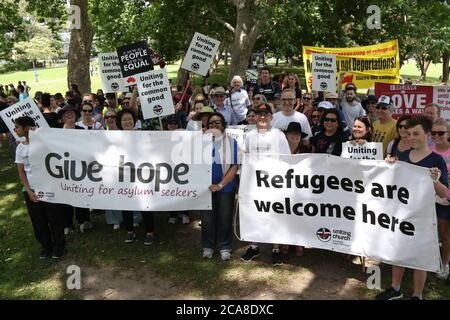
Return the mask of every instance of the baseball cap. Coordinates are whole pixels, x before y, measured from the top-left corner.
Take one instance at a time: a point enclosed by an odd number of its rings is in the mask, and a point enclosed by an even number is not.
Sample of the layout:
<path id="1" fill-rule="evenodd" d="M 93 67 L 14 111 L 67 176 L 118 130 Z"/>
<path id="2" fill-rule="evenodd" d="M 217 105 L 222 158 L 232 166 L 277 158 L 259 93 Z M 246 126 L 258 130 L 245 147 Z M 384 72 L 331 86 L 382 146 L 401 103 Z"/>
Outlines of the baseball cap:
<path id="1" fill-rule="evenodd" d="M 332 104 L 328 101 L 321 101 L 318 105 L 318 109 L 322 108 L 325 109 L 332 109 L 334 108 Z"/>

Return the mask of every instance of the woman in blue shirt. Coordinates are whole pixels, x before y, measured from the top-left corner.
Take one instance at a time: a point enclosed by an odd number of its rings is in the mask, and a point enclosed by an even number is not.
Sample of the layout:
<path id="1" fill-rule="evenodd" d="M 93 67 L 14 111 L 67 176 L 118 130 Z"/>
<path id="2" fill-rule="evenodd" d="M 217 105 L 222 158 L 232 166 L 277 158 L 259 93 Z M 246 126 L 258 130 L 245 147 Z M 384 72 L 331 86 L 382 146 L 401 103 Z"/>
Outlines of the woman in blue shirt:
<path id="1" fill-rule="evenodd" d="M 213 136 L 213 145 L 212 184 L 208 187 L 212 194 L 212 210 L 202 214 L 202 236 L 203 258 L 211 259 L 213 255 L 215 247 L 219 249 L 222 261 L 230 260 L 231 256 L 232 234 L 232 225 L 236 179 L 236 175 L 238 167 L 238 148 L 236 140 L 230 138 L 225 135 L 225 128 L 226 124 L 223 115 L 219 113 L 211 113 L 207 122 L 207 132 L 212 132 Z"/>

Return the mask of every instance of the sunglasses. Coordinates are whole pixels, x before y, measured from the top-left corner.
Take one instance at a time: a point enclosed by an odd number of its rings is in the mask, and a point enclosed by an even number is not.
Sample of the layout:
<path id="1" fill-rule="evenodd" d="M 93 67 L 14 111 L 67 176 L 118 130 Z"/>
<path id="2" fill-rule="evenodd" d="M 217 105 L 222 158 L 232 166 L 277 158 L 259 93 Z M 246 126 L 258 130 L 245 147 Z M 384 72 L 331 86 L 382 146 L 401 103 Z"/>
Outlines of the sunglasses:
<path id="1" fill-rule="evenodd" d="M 82 112 L 88 113 L 92 113 L 94 111 L 92 109 L 86 110 L 88 109 L 83 109 Z"/>
<path id="2" fill-rule="evenodd" d="M 215 120 L 217 121 L 211 121 L 207 123 L 210 125 L 221 125 L 222 123 L 222 121 L 220 120 Z"/>
<path id="3" fill-rule="evenodd" d="M 337 119 L 335 118 L 324 118 L 324 122 L 334 122 L 332 123 L 337 122 Z"/>
<path id="4" fill-rule="evenodd" d="M 82 104 L 83 103 L 91 103 L 94 101 L 90 100 L 83 100 Z"/>
<path id="5" fill-rule="evenodd" d="M 388 110 L 388 107 L 386 106 L 376 106 L 376 109 L 379 110 L 380 110 L 380 109 L 384 111 Z"/>
<path id="6" fill-rule="evenodd" d="M 107 120 L 110 119 L 114 119 L 117 117 L 115 116 L 107 116 L 103 117 Z"/>
<path id="7" fill-rule="evenodd" d="M 303 100 L 311 100 L 312 98 L 307 97 L 303 97 Z"/>
<path id="8" fill-rule="evenodd" d="M 319 119 L 320 117 L 320 115 L 312 115 L 313 120 L 315 118 Z"/>
<path id="9" fill-rule="evenodd" d="M 447 132 L 448 131 L 431 131 L 431 135 L 434 136 L 436 135 L 441 136 L 445 135 Z"/>
<path id="10" fill-rule="evenodd" d="M 402 124 L 396 126 L 398 127 L 396 128 L 401 129 L 407 129 L 407 126 L 405 125 L 400 125 Z"/>

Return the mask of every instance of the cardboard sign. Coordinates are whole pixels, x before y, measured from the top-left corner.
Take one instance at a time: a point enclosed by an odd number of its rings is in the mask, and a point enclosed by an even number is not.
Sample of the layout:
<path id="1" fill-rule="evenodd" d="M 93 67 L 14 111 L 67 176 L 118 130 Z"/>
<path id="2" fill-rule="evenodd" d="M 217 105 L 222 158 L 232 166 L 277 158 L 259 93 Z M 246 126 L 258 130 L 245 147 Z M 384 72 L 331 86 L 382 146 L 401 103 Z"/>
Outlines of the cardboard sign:
<path id="1" fill-rule="evenodd" d="M 450 86 L 434 86 L 433 89 L 433 102 L 437 104 L 441 109 L 441 117 L 447 120 L 448 121 L 450 121 Z"/>
<path id="2" fill-rule="evenodd" d="M 203 76 L 207 75 L 209 68 L 217 51 L 220 44 L 220 41 L 196 32 L 191 42 L 182 64 L 181 68 L 195 73 Z"/>
<path id="3" fill-rule="evenodd" d="M 135 75 L 137 82 L 139 97 L 141 103 L 143 118 L 147 119 L 174 114 L 174 109 L 172 95 L 166 68 L 158 70 L 153 70 Z"/>
<path id="4" fill-rule="evenodd" d="M 121 71 L 125 86 L 128 87 L 136 84 L 136 78 L 134 75 L 152 70 L 153 70 L 153 64 L 152 59 L 148 45 L 146 41 L 142 41 L 131 44 L 117 48 L 117 53 L 119 60 Z"/>
<path id="5" fill-rule="evenodd" d="M 5 109 L 0 112 L 0 117 L 1 117 L 16 140 L 20 141 L 24 139 L 22 139 L 15 133 L 14 128 L 14 122 L 16 118 L 24 116 L 28 116 L 32 118 L 35 122 L 37 127 L 50 128 L 47 122 L 36 104 L 32 98 L 29 97 Z"/>
<path id="6" fill-rule="evenodd" d="M 118 57 L 116 52 L 109 53 L 99 53 L 98 56 L 102 89 L 104 93 L 109 93 L 122 92 L 126 91 L 126 87 L 124 85 Z"/>
<path id="7" fill-rule="evenodd" d="M 375 93 L 378 97 L 384 95 L 391 97 L 396 108 L 393 114 L 399 116 L 403 114 L 422 114 L 425 106 L 433 101 L 433 86 L 421 86 L 398 84 L 375 83 Z"/>
<path id="8" fill-rule="evenodd" d="M 383 160 L 383 144 L 376 142 L 370 142 L 360 145 L 356 144 L 356 146 L 349 142 L 345 142 L 347 143 L 342 143 L 342 150 L 341 157 L 345 158 L 356 159 L 380 160 Z"/>
<path id="9" fill-rule="evenodd" d="M 336 55 L 330 54 L 324 54 L 312 53 L 312 90 L 321 91 L 336 92 Z"/>

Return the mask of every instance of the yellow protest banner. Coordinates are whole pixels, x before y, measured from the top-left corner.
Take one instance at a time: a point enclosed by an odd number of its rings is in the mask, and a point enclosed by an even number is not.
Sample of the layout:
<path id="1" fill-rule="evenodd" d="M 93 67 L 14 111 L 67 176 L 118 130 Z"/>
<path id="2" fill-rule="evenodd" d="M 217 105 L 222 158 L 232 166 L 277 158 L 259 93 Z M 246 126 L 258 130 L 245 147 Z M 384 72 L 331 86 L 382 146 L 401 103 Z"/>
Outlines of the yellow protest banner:
<path id="1" fill-rule="evenodd" d="M 312 79 L 312 53 L 336 54 L 337 77 L 336 82 L 340 75 L 343 74 L 343 87 L 348 83 L 352 82 L 356 85 L 358 89 L 374 88 L 376 82 L 390 83 L 397 84 L 400 82 L 400 66 L 398 42 L 396 39 L 388 42 L 366 46 L 347 48 L 330 48 L 307 46 L 303 46 L 303 58 L 308 91 L 311 91 Z"/>

